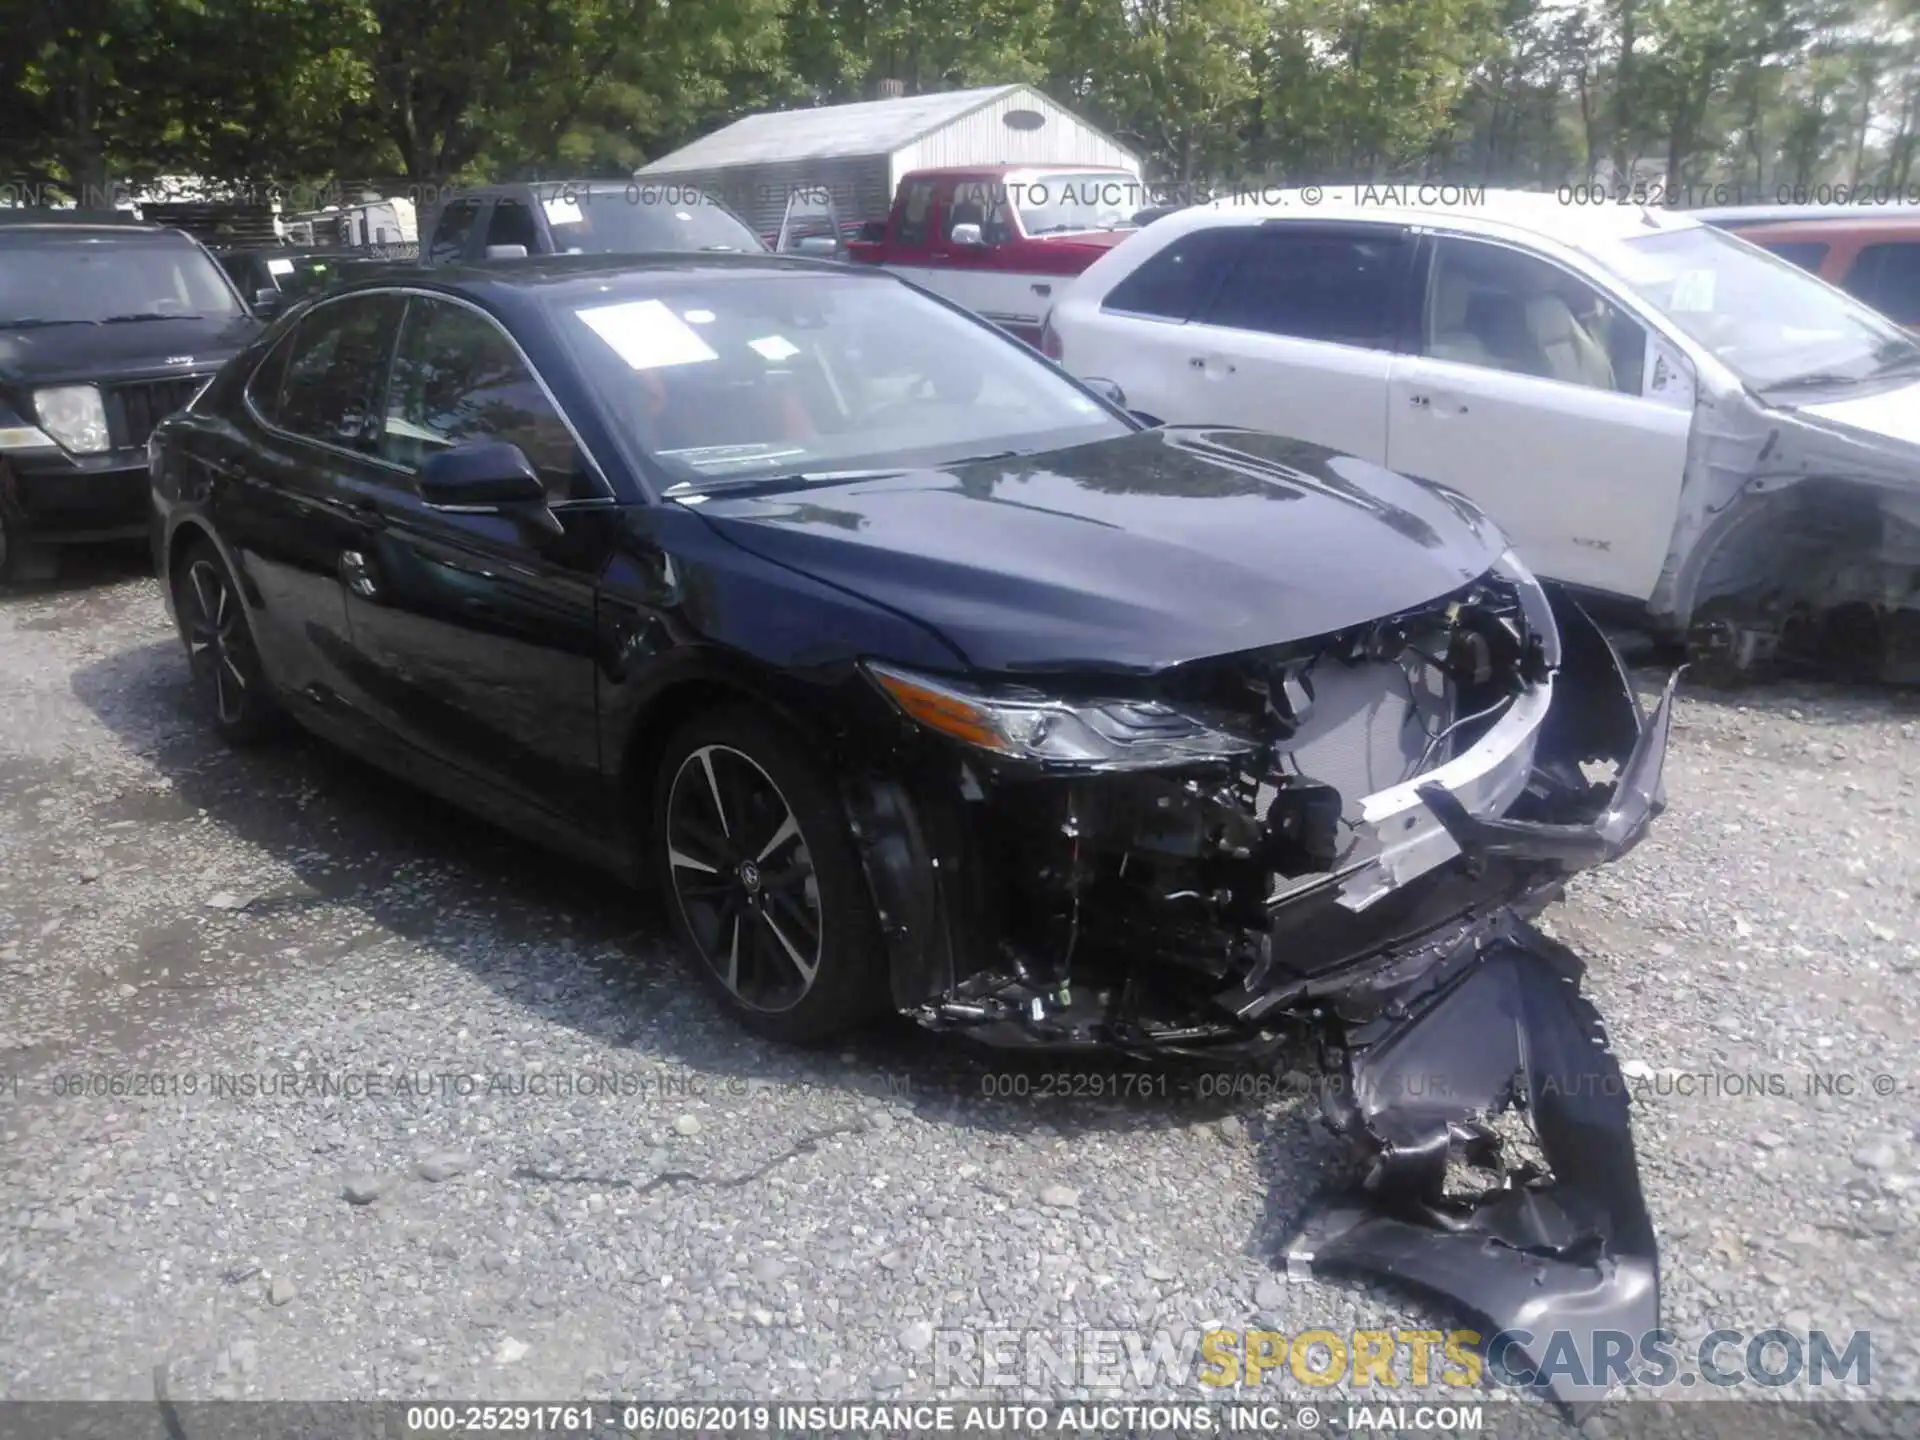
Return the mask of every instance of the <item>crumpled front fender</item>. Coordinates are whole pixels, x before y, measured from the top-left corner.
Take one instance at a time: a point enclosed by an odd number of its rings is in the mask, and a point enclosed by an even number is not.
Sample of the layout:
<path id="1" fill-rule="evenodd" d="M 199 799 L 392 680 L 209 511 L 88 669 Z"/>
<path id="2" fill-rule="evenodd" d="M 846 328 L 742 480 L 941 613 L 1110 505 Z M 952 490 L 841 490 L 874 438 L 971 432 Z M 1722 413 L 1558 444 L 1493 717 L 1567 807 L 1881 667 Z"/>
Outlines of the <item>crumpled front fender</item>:
<path id="1" fill-rule="evenodd" d="M 1345 1075 L 1326 1101 L 1328 1121 L 1362 1151 L 1367 1162 L 1356 1192 L 1313 1218 L 1289 1251 L 1289 1268 L 1372 1275 L 1452 1299 L 1484 1320 L 1537 1371 L 1551 1350 L 1572 1346 L 1578 1365 L 1549 1367 L 1543 1387 L 1578 1418 L 1608 1390 L 1604 1375 L 1594 1384 L 1594 1356 L 1618 1351 L 1614 1332 L 1633 1343 L 1659 1327 L 1659 1265 L 1655 1237 L 1638 1178 L 1624 1083 L 1597 1012 L 1578 989 L 1583 966 L 1573 953 L 1504 911 L 1464 937 L 1406 993 L 1344 1032 Z M 1509 1165 L 1487 1119 L 1512 1106 L 1527 1111 L 1548 1173 Z M 1464 1158 L 1503 1175 L 1497 1186 L 1465 1199 L 1444 1192 L 1449 1159 Z"/>

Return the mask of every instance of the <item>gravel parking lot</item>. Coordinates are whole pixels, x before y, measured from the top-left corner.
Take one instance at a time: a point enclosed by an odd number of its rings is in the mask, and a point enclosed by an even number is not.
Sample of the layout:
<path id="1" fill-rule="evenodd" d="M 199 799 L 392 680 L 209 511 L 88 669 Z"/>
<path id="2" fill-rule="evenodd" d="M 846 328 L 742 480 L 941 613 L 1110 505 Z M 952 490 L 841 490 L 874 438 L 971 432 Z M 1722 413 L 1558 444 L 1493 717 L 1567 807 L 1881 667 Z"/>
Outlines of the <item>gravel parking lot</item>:
<path id="1" fill-rule="evenodd" d="M 181 651 L 138 558 L 97 559 L 52 592 L 0 599 L 0 1395 L 148 1399 L 160 1365 L 175 1396 L 382 1397 L 920 1398 L 935 1394 L 934 1332 L 1444 1327 L 1453 1322 L 1396 1293 L 1285 1279 L 1274 1254 L 1338 1158 L 1292 1094 L 1223 1101 L 1112 1068 L 1073 1067 L 1059 1096 L 1059 1065 L 982 1054 L 905 1029 L 883 1029 L 840 1055 L 776 1052 L 729 1025 L 660 943 L 649 905 L 308 742 L 237 755 L 207 736 L 189 710 Z M 1689 1342 L 1714 1329 L 1872 1331 L 1874 1393 L 1920 1397 L 1920 705 L 1911 698 L 1807 686 L 1683 700 L 1668 774 L 1672 810 L 1628 861 L 1580 881 L 1549 923 L 1590 960 L 1590 982 L 1636 1090 L 1636 1140 L 1662 1245 L 1667 1324 Z M 1525 1426 L 1558 1426 L 1543 1406 L 1526 1406 Z M 1268 1389 L 1312 1395 L 1282 1371 Z"/>

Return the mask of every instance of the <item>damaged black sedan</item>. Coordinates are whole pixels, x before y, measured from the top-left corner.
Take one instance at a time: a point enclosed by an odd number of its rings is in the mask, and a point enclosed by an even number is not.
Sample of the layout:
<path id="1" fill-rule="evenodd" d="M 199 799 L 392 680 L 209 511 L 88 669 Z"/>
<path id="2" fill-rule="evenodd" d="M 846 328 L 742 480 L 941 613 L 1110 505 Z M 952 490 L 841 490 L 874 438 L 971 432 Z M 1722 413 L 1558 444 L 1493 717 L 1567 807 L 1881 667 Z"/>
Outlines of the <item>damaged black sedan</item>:
<path id="1" fill-rule="evenodd" d="M 1455 1295 L 1505 1329 L 1644 1332 L 1657 1322 L 1657 1268 L 1615 1067 L 1570 957 L 1527 925 L 1571 874 L 1624 853 L 1658 813 L 1671 691 L 1646 715 L 1607 640 L 1568 597 L 1534 578 L 1492 525 L 1461 498 L 1341 455 L 1253 431 L 1148 427 L 995 329 L 893 278 L 783 257 L 595 257 L 366 279 L 287 314 L 156 435 L 151 450 L 160 569 L 211 723 L 240 742 L 290 719 L 484 815 L 658 889 L 698 970 L 742 1023 L 779 1040 L 821 1041 L 886 1008 L 986 1040 L 1261 1064 L 1304 1035 L 1320 1041 L 1339 1078 L 1327 1115 L 1362 1157 L 1356 1203 L 1322 1215 L 1295 1262 L 1370 1271 Z M 1534 1160 L 1516 1159 L 1493 1122 L 1508 1110 L 1532 1117 Z"/>

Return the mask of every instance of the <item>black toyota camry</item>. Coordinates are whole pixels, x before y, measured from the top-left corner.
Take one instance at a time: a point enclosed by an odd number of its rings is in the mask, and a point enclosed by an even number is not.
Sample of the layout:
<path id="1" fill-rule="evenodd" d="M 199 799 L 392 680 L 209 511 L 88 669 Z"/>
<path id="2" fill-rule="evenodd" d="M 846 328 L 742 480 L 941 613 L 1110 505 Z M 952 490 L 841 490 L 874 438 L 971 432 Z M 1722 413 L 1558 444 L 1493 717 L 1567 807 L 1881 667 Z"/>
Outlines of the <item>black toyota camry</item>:
<path id="1" fill-rule="evenodd" d="M 986 1039 L 1261 1062 L 1303 1029 L 1320 1033 L 1344 1070 L 1328 1112 L 1367 1160 L 1370 1201 L 1312 1240 L 1315 1263 L 1387 1271 L 1456 1295 L 1497 1319 L 1567 1306 L 1535 1327 L 1650 1329 L 1656 1273 L 1616 1066 L 1576 985 L 1579 963 L 1526 924 L 1570 873 L 1622 854 L 1657 812 L 1671 692 L 1644 715 L 1609 643 L 1570 599 L 1532 576 L 1490 523 L 1459 496 L 1305 444 L 1247 430 L 1149 427 L 996 329 L 890 276 L 770 255 L 535 260 L 499 270 L 413 270 L 341 289 L 287 313 L 152 440 L 158 559 L 210 722 L 233 741 L 254 741 L 288 718 L 486 816 L 657 888 L 694 966 L 742 1022 L 776 1039 L 817 1042 L 887 1008 Z M 1544 1160 L 1499 1159 L 1487 1114 L 1528 1105 Z M 1476 1158 L 1498 1177 L 1466 1200 L 1443 1188 L 1450 1152 Z"/>

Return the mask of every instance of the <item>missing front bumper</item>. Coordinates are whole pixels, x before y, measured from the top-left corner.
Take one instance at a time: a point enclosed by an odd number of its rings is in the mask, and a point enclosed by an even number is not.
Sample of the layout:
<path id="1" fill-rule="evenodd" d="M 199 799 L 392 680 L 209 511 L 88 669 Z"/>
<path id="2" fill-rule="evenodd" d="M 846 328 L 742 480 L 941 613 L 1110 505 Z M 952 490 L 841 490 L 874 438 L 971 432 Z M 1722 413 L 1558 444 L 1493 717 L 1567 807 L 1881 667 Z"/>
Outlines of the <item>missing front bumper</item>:
<path id="1" fill-rule="evenodd" d="M 1343 1082 L 1329 1093 L 1326 1118 L 1363 1154 L 1362 1176 L 1353 1192 L 1313 1217 L 1288 1251 L 1289 1270 L 1372 1276 L 1454 1300 L 1489 1324 L 1490 1350 L 1523 1354 L 1538 1384 L 1578 1418 L 1605 1396 L 1608 1384 L 1591 1382 L 1592 1360 L 1659 1328 L 1659 1264 L 1655 1239 L 1638 1178 L 1624 1083 L 1597 1012 L 1578 989 L 1583 967 L 1575 954 L 1504 915 L 1459 939 L 1416 986 L 1370 1020 L 1346 1030 Z M 1515 1107 L 1529 1117 L 1545 1167 L 1512 1166 L 1488 1121 Z M 1494 1186 L 1466 1199 L 1447 1194 L 1448 1168 L 1467 1156 L 1500 1176 Z M 1578 1363 L 1557 1367 L 1545 1362 L 1570 1347 Z"/>

